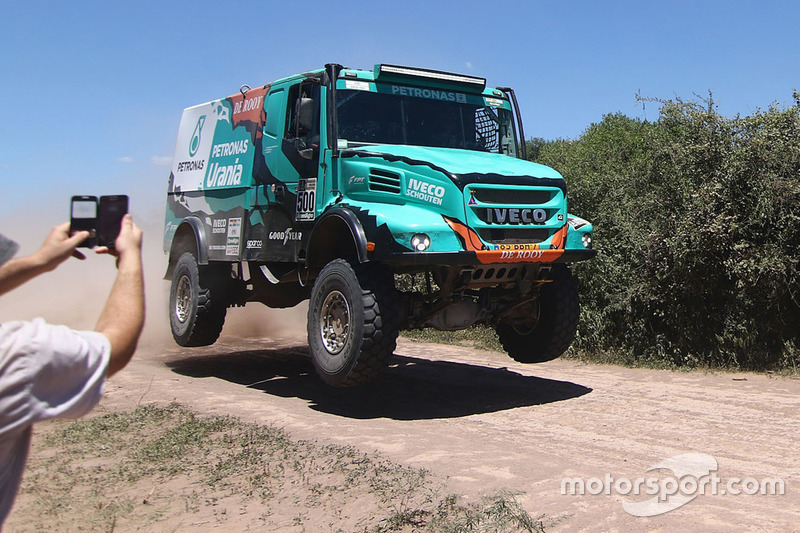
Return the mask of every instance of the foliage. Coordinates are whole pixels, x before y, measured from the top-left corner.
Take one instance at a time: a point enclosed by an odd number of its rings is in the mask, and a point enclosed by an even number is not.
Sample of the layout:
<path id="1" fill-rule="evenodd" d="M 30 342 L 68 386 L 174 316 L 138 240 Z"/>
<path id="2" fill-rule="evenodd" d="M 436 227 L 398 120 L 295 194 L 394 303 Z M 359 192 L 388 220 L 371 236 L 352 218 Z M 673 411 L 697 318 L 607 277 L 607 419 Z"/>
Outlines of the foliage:
<path id="1" fill-rule="evenodd" d="M 581 282 L 582 317 L 577 348 L 592 352 L 623 352 L 629 361 L 645 360 L 676 365 L 726 366 L 753 369 L 796 367 L 800 331 L 800 97 L 794 93 L 796 104 L 784 109 L 774 106 L 745 117 L 726 118 L 718 113 L 714 99 L 661 101 L 660 119 L 653 123 L 613 113 L 588 128 L 578 140 L 530 141 L 530 152 L 540 162 L 561 170 L 569 186 L 570 211 L 593 222 L 598 258 L 575 266 Z"/>

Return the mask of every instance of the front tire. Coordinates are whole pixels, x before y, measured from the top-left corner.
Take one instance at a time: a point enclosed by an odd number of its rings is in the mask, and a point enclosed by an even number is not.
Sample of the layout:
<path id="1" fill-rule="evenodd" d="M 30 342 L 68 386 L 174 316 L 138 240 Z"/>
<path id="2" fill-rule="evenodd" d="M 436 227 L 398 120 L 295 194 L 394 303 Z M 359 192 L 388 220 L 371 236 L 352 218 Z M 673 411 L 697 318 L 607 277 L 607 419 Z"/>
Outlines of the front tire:
<path id="1" fill-rule="evenodd" d="M 391 273 L 379 264 L 366 263 L 352 266 L 345 260 L 337 259 L 325 266 L 317 278 L 311 292 L 308 314 L 308 340 L 313 364 L 318 375 L 327 384 L 338 387 L 349 387 L 366 384 L 376 379 L 385 368 L 396 347 L 399 299 Z"/>
<path id="2" fill-rule="evenodd" d="M 539 307 L 538 320 L 532 328 L 521 323 L 513 324 L 500 324 L 497 328 L 499 340 L 506 352 L 515 360 L 522 363 L 539 363 L 552 360 L 563 354 L 569 347 L 575 338 L 579 319 L 580 306 L 576 279 L 565 265 L 555 265 L 552 270 L 552 282 L 546 284 L 541 290 L 538 302 Z"/>
<path id="3" fill-rule="evenodd" d="M 174 271 L 170 292 L 170 324 L 173 337 L 177 344 L 186 347 L 193 347 L 211 345 L 217 340 L 224 324 L 227 307 L 225 300 L 225 279 L 223 269 L 215 269 L 212 265 L 200 266 L 191 252 L 181 254 Z"/>

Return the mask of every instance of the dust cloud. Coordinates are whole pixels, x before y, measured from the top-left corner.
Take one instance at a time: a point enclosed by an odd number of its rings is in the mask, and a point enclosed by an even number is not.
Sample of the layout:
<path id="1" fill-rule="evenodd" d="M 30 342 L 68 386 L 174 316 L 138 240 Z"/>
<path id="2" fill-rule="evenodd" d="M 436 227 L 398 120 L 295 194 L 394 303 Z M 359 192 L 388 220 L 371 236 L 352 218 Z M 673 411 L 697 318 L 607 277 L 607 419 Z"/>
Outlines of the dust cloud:
<path id="1" fill-rule="evenodd" d="M 242 308 L 229 308 L 225 326 L 222 333 L 222 337 L 265 337 L 298 340 L 306 339 L 306 327 L 308 303 L 305 301 L 292 308 L 286 309 L 271 309 L 260 303 L 251 303 Z"/>
<path id="2" fill-rule="evenodd" d="M 116 272 L 114 258 L 106 255 L 99 255 L 88 249 L 80 249 L 86 256 L 85 260 L 69 259 L 57 268 L 0 297 L 0 322 L 16 320 L 29 320 L 40 317 L 52 324 L 63 324 L 78 330 L 93 330 L 113 284 Z M 164 205 L 137 206 L 136 198 L 131 195 L 131 209 L 134 220 L 143 232 L 143 253 L 146 299 L 146 321 L 139 347 L 175 345 L 170 333 L 168 311 L 170 282 L 163 279 L 167 265 L 167 256 L 162 250 Z M 251 303 L 242 308 L 229 308 L 222 337 L 269 337 L 301 340 L 306 336 L 306 302 L 290 309 L 270 309 L 259 303 Z M 28 206 L 15 209 L 12 213 L 0 216 L 0 232 L 20 244 L 19 257 L 35 252 L 53 226 L 68 220 L 69 196 L 60 201 L 50 200 L 44 207 L 40 202 L 35 210 Z"/>

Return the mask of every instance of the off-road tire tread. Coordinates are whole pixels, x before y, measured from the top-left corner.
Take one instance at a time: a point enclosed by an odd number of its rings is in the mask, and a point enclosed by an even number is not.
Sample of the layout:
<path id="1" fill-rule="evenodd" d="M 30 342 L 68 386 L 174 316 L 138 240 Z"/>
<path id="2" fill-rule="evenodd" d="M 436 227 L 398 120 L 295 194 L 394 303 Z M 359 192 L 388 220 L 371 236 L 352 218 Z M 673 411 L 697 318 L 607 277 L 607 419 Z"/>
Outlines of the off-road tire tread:
<path id="1" fill-rule="evenodd" d="M 197 310 L 194 322 L 183 340 L 175 339 L 182 347 L 195 347 L 206 346 L 214 344 L 218 338 L 224 325 L 227 311 L 227 306 L 225 298 L 225 279 L 220 271 L 209 265 L 197 265 L 193 254 L 186 252 L 178 261 L 179 266 L 185 255 L 191 256 L 192 260 L 187 266 L 196 269 L 194 273 L 198 281 L 197 294 Z M 176 275 L 178 275 L 178 268 L 176 267 Z M 169 301 L 172 305 L 172 296 Z M 170 313 L 174 312 L 170 308 Z"/>
<path id="2" fill-rule="evenodd" d="M 400 297 L 394 285 L 394 279 L 390 271 L 381 263 L 354 263 L 339 258 L 328 264 L 335 264 L 342 268 L 351 270 L 361 289 L 361 300 L 363 308 L 363 329 L 356 362 L 346 377 L 334 376 L 318 371 L 319 377 L 329 385 L 343 388 L 359 386 L 372 382 L 385 370 L 391 357 L 394 352 L 399 331 L 399 323 Z M 318 311 L 309 307 L 309 323 L 314 320 L 313 315 Z M 315 301 L 312 294 L 311 302 Z"/>
<path id="3" fill-rule="evenodd" d="M 399 293 L 396 291 L 391 273 L 382 265 L 374 263 L 366 263 L 353 266 L 362 289 L 362 299 L 364 310 L 364 324 L 361 351 L 356 364 L 349 376 L 340 386 L 349 387 L 361 385 L 374 381 L 385 369 L 396 348 L 396 343 L 399 332 L 398 327 Z"/>
<path id="4" fill-rule="evenodd" d="M 556 265 L 552 271 L 552 282 L 547 284 L 542 288 L 540 298 L 540 317 L 536 328 L 527 335 L 520 334 L 509 325 L 500 325 L 497 329 L 498 337 L 505 351 L 515 360 L 522 363 L 540 363 L 555 359 L 567 351 L 576 336 L 580 310 L 577 281 L 566 265 Z"/>

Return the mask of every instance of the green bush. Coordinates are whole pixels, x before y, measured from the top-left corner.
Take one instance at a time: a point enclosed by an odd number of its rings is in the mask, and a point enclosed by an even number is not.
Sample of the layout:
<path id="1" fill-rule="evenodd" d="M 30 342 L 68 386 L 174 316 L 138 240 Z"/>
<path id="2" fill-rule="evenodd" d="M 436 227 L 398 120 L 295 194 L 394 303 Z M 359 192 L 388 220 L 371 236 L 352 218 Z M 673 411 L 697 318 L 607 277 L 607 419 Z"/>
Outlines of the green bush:
<path id="1" fill-rule="evenodd" d="M 759 369 L 795 366 L 800 340 L 800 135 L 800 97 L 795 93 L 795 105 L 784 109 L 774 106 L 746 117 L 725 118 L 717 112 L 714 100 L 685 102 L 679 99 L 661 102 L 660 118 L 653 123 L 613 113 L 590 127 L 578 140 L 529 141 L 531 157 L 562 172 L 569 186 L 570 211 L 595 223 L 595 243 L 600 253 L 595 260 L 574 266 L 579 275 L 583 310 L 577 348 L 587 352 L 619 351 L 629 360 L 646 360 L 679 365 L 706 365 Z"/>

